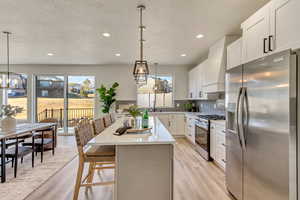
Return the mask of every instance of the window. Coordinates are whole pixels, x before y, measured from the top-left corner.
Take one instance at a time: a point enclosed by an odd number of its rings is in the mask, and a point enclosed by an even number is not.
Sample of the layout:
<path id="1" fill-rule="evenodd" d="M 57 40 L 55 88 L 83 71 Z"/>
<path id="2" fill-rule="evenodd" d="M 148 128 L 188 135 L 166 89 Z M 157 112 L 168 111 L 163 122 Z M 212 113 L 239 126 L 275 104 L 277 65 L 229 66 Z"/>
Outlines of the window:
<path id="1" fill-rule="evenodd" d="M 25 81 L 25 87 L 26 89 L 22 90 L 18 89 L 19 90 L 7 90 L 7 104 L 9 104 L 13 106 L 18 106 L 24 108 L 23 112 L 18 114 L 17 113 L 16 119 L 28 120 L 27 119 L 27 111 L 28 103 L 27 96 L 27 75 L 22 75 Z M 6 102 L 5 100 L 4 102 Z"/>
<path id="2" fill-rule="evenodd" d="M 147 84 L 139 85 L 137 91 L 137 103 L 139 107 L 173 107 L 173 83 L 172 76 L 157 76 L 155 79 L 155 75 L 149 75 L 148 78 Z"/>

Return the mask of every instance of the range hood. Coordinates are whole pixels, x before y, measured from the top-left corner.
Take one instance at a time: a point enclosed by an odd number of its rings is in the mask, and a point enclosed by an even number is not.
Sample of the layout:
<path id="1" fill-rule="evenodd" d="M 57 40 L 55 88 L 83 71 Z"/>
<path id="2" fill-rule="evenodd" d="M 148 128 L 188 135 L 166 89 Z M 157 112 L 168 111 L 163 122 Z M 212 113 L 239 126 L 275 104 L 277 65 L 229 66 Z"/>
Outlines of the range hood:
<path id="1" fill-rule="evenodd" d="M 220 93 L 225 91 L 225 75 L 227 59 L 227 46 L 240 37 L 238 36 L 225 36 L 214 44 L 214 45 L 210 47 L 207 61 L 207 65 L 205 71 L 206 78 L 205 82 L 202 87 L 203 87 L 203 92 L 207 94 Z"/>

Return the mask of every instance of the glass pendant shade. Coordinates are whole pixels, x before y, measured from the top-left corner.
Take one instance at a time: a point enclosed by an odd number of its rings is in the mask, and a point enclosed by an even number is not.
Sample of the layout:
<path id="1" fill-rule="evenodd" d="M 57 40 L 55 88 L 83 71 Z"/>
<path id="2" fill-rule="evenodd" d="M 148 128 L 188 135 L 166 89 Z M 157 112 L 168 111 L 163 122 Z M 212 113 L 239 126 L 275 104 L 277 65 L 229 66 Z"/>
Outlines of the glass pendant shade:
<path id="1" fill-rule="evenodd" d="M 135 64 L 133 73 L 135 80 L 138 84 L 145 83 L 147 82 L 147 78 L 149 74 L 149 70 L 148 66 L 147 61 L 135 61 Z"/>
<path id="2" fill-rule="evenodd" d="M 0 72 L 0 89 L 26 89 L 26 78 L 20 74 L 15 73 L 11 72 Z"/>
<path id="3" fill-rule="evenodd" d="M 5 31 L 2 33 L 6 35 L 7 45 L 6 43 L 7 51 L 7 63 L 6 65 L 7 69 L 3 71 L 0 71 L 0 89 L 26 89 L 26 78 L 22 75 L 17 73 L 11 72 L 10 71 L 10 49 L 9 36 L 12 34 L 9 32 Z"/>

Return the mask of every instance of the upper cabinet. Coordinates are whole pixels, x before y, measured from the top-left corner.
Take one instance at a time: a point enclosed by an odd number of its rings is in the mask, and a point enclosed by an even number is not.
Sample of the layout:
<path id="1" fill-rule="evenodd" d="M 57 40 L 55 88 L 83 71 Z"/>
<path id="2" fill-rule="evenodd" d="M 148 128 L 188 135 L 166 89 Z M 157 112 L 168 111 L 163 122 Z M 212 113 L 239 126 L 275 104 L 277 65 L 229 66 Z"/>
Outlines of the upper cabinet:
<path id="1" fill-rule="evenodd" d="M 242 38 L 240 38 L 227 47 L 227 70 L 233 68 L 242 64 Z"/>
<path id="2" fill-rule="evenodd" d="M 270 5 L 270 36 L 269 34 L 270 40 L 270 51 L 277 52 L 282 51 L 288 49 L 295 49 L 300 48 L 300 11 L 299 13 L 300 7 L 300 0 L 273 0 Z"/>
<path id="3" fill-rule="evenodd" d="M 191 99 L 199 99 L 203 98 L 204 95 L 203 90 L 203 86 L 205 78 L 205 65 L 206 61 L 200 64 L 196 67 L 189 71 L 189 93 L 188 98 Z"/>
<path id="4" fill-rule="evenodd" d="M 300 16 L 299 10 L 300 10 L 300 0 L 273 0 L 267 4 L 244 22 L 242 25 L 243 35 L 242 62 L 246 63 L 259 58 L 278 52 L 289 49 L 295 49 L 300 48 L 300 20 L 298 20 Z"/>
<path id="5" fill-rule="evenodd" d="M 190 99 L 194 99 L 196 98 L 197 88 L 196 90 L 197 82 L 197 76 L 196 72 L 197 70 L 196 68 L 192 68 L 194 69 L 190 70 L 188 75 L 189 77 L 188 76 L 189 80 L 189 91 L 188 98 Z"/>
<path id="6" fill-rule="evenodd" d="M 242 55 L 243 63 L 250 62 L 248 61 L 254 60 L 263 56 L 268 53 L 268 47 L 269 25 L 269 4 L 268 4 L 262 8 L 257 12 L 253 15 L 246 21 L 242 24 L 243 36 L 243 40 L 242 49 L 243 47 Z"/>

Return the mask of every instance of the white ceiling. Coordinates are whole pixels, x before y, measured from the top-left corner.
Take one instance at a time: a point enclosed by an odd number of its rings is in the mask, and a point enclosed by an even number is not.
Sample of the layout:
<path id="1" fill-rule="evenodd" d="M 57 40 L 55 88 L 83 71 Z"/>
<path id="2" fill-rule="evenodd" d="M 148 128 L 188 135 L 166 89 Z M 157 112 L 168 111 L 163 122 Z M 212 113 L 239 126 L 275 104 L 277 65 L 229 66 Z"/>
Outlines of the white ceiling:
<path id="1" fill-rule="evenodd" d="M 158 62 L 162 64 L 195 64 L 205 54 L 212 43 L 226 34 L 239 33 L 239 24 L 269 0 L 146 0 L 142 1 L 132 0 L 6 0 L 0 0 L 0 31 L 7 30 L 13 32 L 12 49 L 12 62 L 16 64 L 100 64 L 133 63 L 138 56 L 138 12 L 136 8 L 138 3 L 144 3 L 147 8 L 144 14 L 144 23 L 147 28 L 145 34 L 145 57 L 150 62 Z M 1 53 L 0 62 L 5 63 L 3 55 L 4 39 L 2 35 L 0 45 Z M 111 37 L 105 39 L 102 35 L 103 31 L 111 33 Z M 203 39 L 195 39 L 198 33 L 206 35 Z M 46 56 L 50 51 L 55 56 Z M 121 57 L 116 57 L 115 53 L 120 53 Z M 184 52 L 187 57 L 180 57 Z"/>

